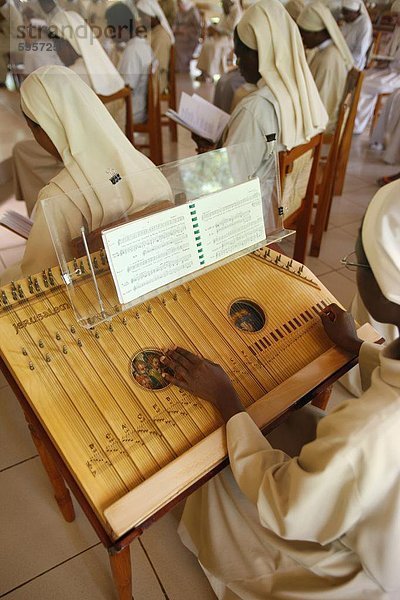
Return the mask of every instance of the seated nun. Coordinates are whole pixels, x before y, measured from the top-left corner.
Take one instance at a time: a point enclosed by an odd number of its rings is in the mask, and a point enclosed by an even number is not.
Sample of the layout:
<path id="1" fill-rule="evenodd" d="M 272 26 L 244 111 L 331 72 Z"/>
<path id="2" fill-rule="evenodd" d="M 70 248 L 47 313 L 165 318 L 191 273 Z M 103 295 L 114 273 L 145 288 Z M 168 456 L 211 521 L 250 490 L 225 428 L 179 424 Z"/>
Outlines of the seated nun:
<path id="1" fill-rule="evenodd" d="M 143 25 L 145 26 L 148 33 L 148 39 L 155 56 L 158 60 L 160 73 L 160 93 L 164 92 L 167 88 L 168 84 L 168 76 L 171 46 L 174 44 L 175 40 L 172 30 L 163 12 L 161 7 L 156 0 L 139 0 L 136 5 L 138 11 Z"/>
<path id="2" fill-rule="evenodd" d="M 359 70 L 364 70 L 367 59 L 367 54 L 373 42 L 373 34 L 372 23 L 363 0 L 342 0 L 342 14 L 344 22 L 340 28 L 352 55 L 354 62 L 354 66 Z"/>
<path id="3" fill-rule="evenodd" d="M 87 86 L 78 75 L 65 67 L 51 66 L 40 68 L 28 77 L 21 87 L 21 109 L 38 144 L 64 165 L 63 169 L 40 190 L 38 202 L 33 215 L 34 221 L 21 262 L 9 268 L 2 274 L 0 284 L 36 273 L 58 263 L 40 200 L 54 197 L 54 202 L 58 202 L 57 215 L 63 225 L 64 234 L 70 238 L 78 236 L 83 223 L 91 231 L 111 223 L 125 215 L 130 215 L 160 200 L 171 200 L 171 191 L 167 182 L 158 170 L 150 170 L 148 183 L 138 176 L 127 179 L 122 178 L 152 169 L 154 165 L 148 158 L 136 150 L 122 132 L 94 91 Z M 123 180 L 118 183 L 118 203 L 115 202 L 115 190 L 109 179 L 110 168 L 116 170 Z"/>
<path id="4" fill-rule="evenodd" d="M 74 71 L 98 94 L 107 96 L 116 93 L 124 87 L 124 81 L 89 28 L 80 15 L 71 11 L 66 12 L 62 11 L 56 14 L 51 23 L 50 30 L 58 55 L 62 63 Z M 49 154 L 34 140 L 24 140 L 14 145 L 13 154 L 14 186 L 17 199 L 25 201 L 29 214 L 31 214 L 40 189 L 62 169 L 62 164 Z M 107 108 L 120 126 L 124 129 L 125 111 L 123 101 L 119 100 L 108 104 Z"/>
<path id="5" fill-rule="evenodd" d="M 400 87 L 400 0 L 396 0 L 391 7 L 391 12 L 397 16 L 396 26 L 392 34 L 391 40 L 383 54 L 388 56 L 388 61 L 380 61 L 378 66 L 367 70 L 364 80 L 359 101 L 356 119 L 355 122 L 354 133 L 361 134 L 367 126 L 373 114 L 377 99 L 379 94 L 386 93 L 391 93 Z"/>
<path id="6" fill-rule="evenodd" d="M 278 150 L 289 149 L 305 143 L 318 133 L 324 130 L 327 122 L 327 116 L 308 66 L 298 27 L 278 0 L 261 0 L 246 10 L 235 31 L 235 51 L 240 71 L 246 82 L 253 86 L 254 91 L 249 94 L 236 106 L 226 127 L 220 144 L 226 146 L 246 142 L 252 143 L 252 166 L 255 171 L 261 163 L 267 150 L 265 135 L 273 133 L 277 134 Z M 205 140 L 193 135 L 200 151 L 206 151 L 213 147 Z"/>
<path id="7" fill-rule="evenodd" d="M 149 73 L 152 67 L 157 61 L 147 39 L 146 29 L 142 26 L 136 27 L 135 20 L 133 15 L 128 6 L 121 2 L 117 2 L 108 9 L 106 15 L 109 31 L 111 27 L 115 33 L 115 42 L 123 48 L 119 62 L 118 69 L 124 81 L 132 90 L 133 117 L 134 123 L 144 123 L 147 119 L 147 98 Z"/>
<path id="8" fill-rule="evenodd" d="M 329 8 L 320 1 L 307 5 L 300 15 L 297 21 L 305 48 L 314 51 L 309 54 L 308 62 L 318 90 L 329 116 L 329 122 L 326 131 L 330 133 L 335 129 L 339 110 L 344 94 L 348 72 L 352 69 L 354 62 L 346 42 Z"/>
<path id="9" fill-rule="evenodd" d="M 391 94 L 386 101 L 377 123 L 372 132 L 370 140 L 371 146 L 377 150 L 383 150 L 382 159 L 385 163 L 392 164 L 400 164 L 400 89 Z M 390 176 L 388 182 L 390 182 Z"/>
<path id="10" fill-rule="evenodd" d="M 225 73 L 227 69 L 227 59 L 233 48 L 233 36 L 234 30 L 242 15 L 242 11 L 239 0 L 222 0 L 223 14 L 218 24 L 208 27 L 207 36 L 204 41 L 197 65 L 197 67 L 202 73 L 196 78 L 200 81 L 210 81 L 214 75 Z"/>
<path id="11" fill-rule="evenodd" d="M 168 351 L 163 363 L 175 370 L 176 378 L 166 375 L 168 381 L 215 405 L 226 424 L 226 435 L 230 466 L 188 497 L 179 528 L 181 540 L 196 556 L 219 600 L 398 600 L 400 596 L 399 544 L 400 534 L 400 338 L 384 347 L 359 340 L 352 317 L 334 303 L 321 312 L 322 325 L 333 343 L 350 356 L 359 355 L 364 393 L 361 398 L 342 401 L 328 416 L 311 406 L 295 411 L 266 438 L 246 411 L 235 389 L 221 367 L 180 348 Z M 378 321 L 392 324 L 400 331 L 400 214 L 399 207 L 400 183 L 394 183 L 380 190 L 369 205 L 356 245 L 356 254 L 347 264 L 356 266 L 359 291 L 368 309 Z"/>

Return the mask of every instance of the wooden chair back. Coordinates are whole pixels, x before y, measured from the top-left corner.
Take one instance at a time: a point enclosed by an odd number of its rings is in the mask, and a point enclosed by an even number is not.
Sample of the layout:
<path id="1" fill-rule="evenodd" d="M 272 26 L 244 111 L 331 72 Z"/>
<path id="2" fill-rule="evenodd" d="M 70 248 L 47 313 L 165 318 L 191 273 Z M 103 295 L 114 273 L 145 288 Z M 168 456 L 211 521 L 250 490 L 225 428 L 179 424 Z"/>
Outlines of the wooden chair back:
<path id="1" fill-rule="evenodd" d="M 279 152 L 279 161 L 280 181 L 282 197 L 282 204 L 286 209 L 284 224 L 287 228 L 296 230 L 295 243 L 293 258 L 297 261 L 304 263 L 306 252 L 308 235 L 310 228 L 313 203 L 317 179 L 318 166 L 323 137 L 322 133 L 315 136 L 307 143 L 296 147 L 288 151 Z"/>
<path id="2" fill-rule="evenodd" d="M 382 31 L 379 31 L 374 29 L 373 32 L 373 40 L 368 53 L 368 57 L 367 61 L 366 68 L 371 68 L 375 63 L 373 56 L 379 54 L 380 45 L 382 40 Z"/>
<path id="3" fill-rule="evenodd" d="M 352 141 L 355 120 L 360 96 L 365 73 L 353 68 L 348 74 L 345 92 L 344 99 L 350 94 L 350 105 L 346 111 L 343 131 L 340 140 L 339 155 L 337 164 L 334 191 L 334 195 L 342 195 Z"/>
<path id="4" fill-rule="evenodd" d="M 340 107 L 337 121 L 335 131 L 332 135 L 324 136 L 324 144 L 329 144 L 329 149 L 328 156 L 321 159 L 319 172 L 318 197 L 312 235 L 310 252 L 311 256 L 318 256 L 321 248 L 322 236 L 328 225 L 333 195 L 334 195 L 337 170 L 340 159 L 340 153 L 346 133 L 347 125 L 350 120 L 354 103 L 354 99 L 358 82 L 352 77 L 348 80 L 347 92 Z M 350 130 L 353 131 L 354 119 Z"/>
<path id="5" fill-rule="evenodd" d="M 163 162 L 162 136 L 161 125 L 160 91 L 159 80 L 159 72 L 158 68 L 151 65 L 149 70 L 147 104 L 147 118 L 146 122 L 134 125 L 135 132 L 140 133 L 144 133 L 148 135 L 148 143 L 135 142 L 135 147 L 139 149 L 148 148 L 150 159 L 157 165 L 161 165 Z"/>
<path id="6" fill-rule="evenodd" d="M 124 100 L 125 106 L 125 132 L 126 136 L 133 145 L 133 128 L 132 105 L 132 89 L 128 86 L 126 86 L 114 94 L 106 96 L 98 94 L 99 99 L 106 105 L 114 101 L 117 101 L 121 99 Z"/>
<path id="7" fill-rule="evenodd" d="M 170 57 L 168 75 L 168 87 L 161 95 L 161 101 L 168 103 L 168 107 L 176 111 L 177 107 L 176 80 L 175 50 L 175 45 L 171 44 Z M 163 116 L 161 121 L 162 125 L 169 127 L 172 142 L 173 141 L 177 141 L 177 124 L 173 121 L 164 116 Z"/>

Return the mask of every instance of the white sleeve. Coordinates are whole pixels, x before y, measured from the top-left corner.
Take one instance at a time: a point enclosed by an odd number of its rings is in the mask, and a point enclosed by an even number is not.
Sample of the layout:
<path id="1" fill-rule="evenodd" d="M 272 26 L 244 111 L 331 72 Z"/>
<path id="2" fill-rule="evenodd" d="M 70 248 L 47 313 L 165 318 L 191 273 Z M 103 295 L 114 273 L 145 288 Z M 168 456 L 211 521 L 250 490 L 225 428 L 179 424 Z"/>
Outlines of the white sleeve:
<path id="1" fill-rule="evenodd" d="M 239 488 L 257 506 L 260 523 L 284 539 L 315 541 L 324 544 L 339 538 L 351 527 L 359 516 L 361 510 L 356 478 L 351 463 L 347 457 L 341 433 L 335 425 L 340 416 L 333 414 L 321 420 L 317 432 L 317 439 L 303 447 L 298 458 L 290 458 L 282 452 L 273 449 L 247 413 L 239 413 L 230 419 L 227 425 L 227 442 L 232 471 Z"/>
<path id="2" fill-rule="evenodd" d="M 119 72 L 124 80 L 125 84 L 129 85 L 133 90 L 135 89 L 138 84 L 140 78 L 142 74 L 141 72 L 142 66 L 140 56 L 135 48 L 128 46 L 124 51 L 120 59 L 118 67 Z"/>

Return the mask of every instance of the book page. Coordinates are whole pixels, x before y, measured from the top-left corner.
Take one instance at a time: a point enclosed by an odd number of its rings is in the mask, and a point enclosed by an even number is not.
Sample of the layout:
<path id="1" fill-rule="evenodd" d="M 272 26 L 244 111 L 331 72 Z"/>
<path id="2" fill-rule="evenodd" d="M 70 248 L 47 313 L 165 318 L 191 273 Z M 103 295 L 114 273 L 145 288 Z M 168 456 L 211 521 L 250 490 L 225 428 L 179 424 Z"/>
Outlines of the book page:
<path id="1" fill-rule="evenodd" d="M 230 117 L 228 114 L 196 95 L 190 96 L 183 92 L 181 98 L 178 113 L 179 118 L 187 124 L 193 132 L 204 138 L 214 142 L 218 140 Z"/>
<path id="2" fill-rule="evenodd" d="M 193 230 L 190 212 L 187 205 L 182 205 L 117 227 L 102 233 L 103 241 L 118 294 L 119 301 L 124 304 L 190 273 L 197 269 L 199 265 L 198 255 L 193 238 Z"/>

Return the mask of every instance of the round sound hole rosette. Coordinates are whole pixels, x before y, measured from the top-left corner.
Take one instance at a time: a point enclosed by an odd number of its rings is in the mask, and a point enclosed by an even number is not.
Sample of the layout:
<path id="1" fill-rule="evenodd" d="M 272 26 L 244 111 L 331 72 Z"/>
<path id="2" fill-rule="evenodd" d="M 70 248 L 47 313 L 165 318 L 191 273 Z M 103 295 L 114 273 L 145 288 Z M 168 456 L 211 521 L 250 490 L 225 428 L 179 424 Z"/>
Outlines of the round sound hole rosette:
<path id="1" fill-rule="evenodd" d="M 163 377 L 164 372 L 173 375 L 173 371 L 162 364 L 161 360 L 163 353 L 156 349 L 146 349 L 140 351 L 131 359 L 130 368 L 131 374 L 135 382 L 143 388 L 151 390 L 159 390 L 167 387 L 171 384 Z"/>
<path id="2" fill-rule="evenodd" d="M 267 322 L 267 319 L 264 310 L 256 303 L 248 299 L 235 300 L 230 306 L 229 311 L 229 317 L 234 327 L 244 332 L 254 333 L 260 331 L 264 327 Z"/>

